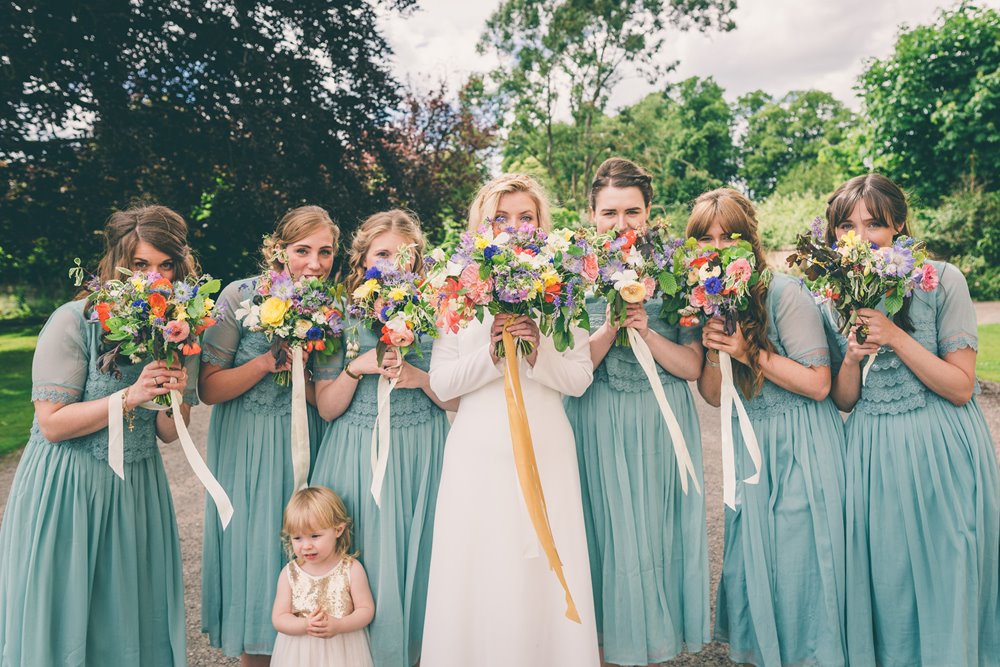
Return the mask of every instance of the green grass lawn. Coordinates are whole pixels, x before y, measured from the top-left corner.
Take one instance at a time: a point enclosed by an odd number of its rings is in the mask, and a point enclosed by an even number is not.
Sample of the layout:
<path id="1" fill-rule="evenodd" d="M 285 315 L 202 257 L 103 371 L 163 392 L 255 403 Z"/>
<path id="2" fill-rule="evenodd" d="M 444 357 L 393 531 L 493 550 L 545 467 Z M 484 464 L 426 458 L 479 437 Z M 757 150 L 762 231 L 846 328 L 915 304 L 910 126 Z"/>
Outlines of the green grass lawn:
<path id="1" fill-rule="evenodd" d="M 979 346 L 977 361 L 977 373 L 980 378 L 994 382 L 1000 382 L 1000 324 L 991 324 L 978 326 Z"/>
<path id="2" fill-rule="evenodd" d="M 27 441 L 33 416 L 33 405 L 30 399 L 32 358 L 35 346 L 36 337 L 41 325 L 0 328 L 0 402 L 3 406 L 0 416 L 0 456 L 23 446 Z"/>
<path id="3" fill-rule="evenodd" d="M 0 418 L 0 456 L 23 446 L 27 440 L 33 416 L 33 406 L 30 400 L 31 366 L 37 333 L 41 325 L 32 325 L 13 328 L 0 329 L 0 404 L 4 405 Z M 1000 383 L 1000 324 L 979 325 L 979 352 L 977 360 L 977 373 L 981 379 Z"/>

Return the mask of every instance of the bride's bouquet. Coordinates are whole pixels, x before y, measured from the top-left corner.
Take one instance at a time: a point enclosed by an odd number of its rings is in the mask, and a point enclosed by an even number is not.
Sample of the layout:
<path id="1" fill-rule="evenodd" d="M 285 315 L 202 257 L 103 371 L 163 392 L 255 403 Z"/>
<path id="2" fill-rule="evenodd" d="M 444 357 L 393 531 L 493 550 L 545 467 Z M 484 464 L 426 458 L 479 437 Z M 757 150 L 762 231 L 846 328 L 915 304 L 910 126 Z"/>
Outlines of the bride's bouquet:
<path id="1" fill-rule="evenodd" d="M 597 258 L 587 239 L 568 230 L 558 230 L 551 233 L 529 225 L 519 227 L 507 226 L 496 234 L 489 220 L 476 231 L 463 234 L 458 248 L 451 257 L 431 256 L 429 272 L 429 298 L 436 306 L 440 325 L 453 331 L 466 325 L 474 317 L 482 321 L 485 312 L 527 316 L 535 320 L 542 335 L 551 335 L 556 348 L 563 351 L 573 346 L 572 327 L 589 328 L 589 320 L 585 306 L 586 291 L 598 275 Z M 531 345 L 517 338 L 516 347 L 521 354 L 531 354 Z M 504 346 L 498 345 L 497 356 L 505 356 Z"/>
<path id="2" fill-rule="evenodd" d="M 267 271 L 258 278 L 255 294 L 241 303 L 235 314 L 249 330 L 263 333 L 272 343 L 272 353 L 279 364 L 286 363 L 286 348 L 301 349 L 324 357 L 339 351 L 343 330 L 344 297 L 342 286 L 332 286 L 319 278 L 306 278 L 295 281 L 285 272 Z M 274 381 L 281 386 L 288 386 L 291 381 L 290 370 L 274 374 Z"/>

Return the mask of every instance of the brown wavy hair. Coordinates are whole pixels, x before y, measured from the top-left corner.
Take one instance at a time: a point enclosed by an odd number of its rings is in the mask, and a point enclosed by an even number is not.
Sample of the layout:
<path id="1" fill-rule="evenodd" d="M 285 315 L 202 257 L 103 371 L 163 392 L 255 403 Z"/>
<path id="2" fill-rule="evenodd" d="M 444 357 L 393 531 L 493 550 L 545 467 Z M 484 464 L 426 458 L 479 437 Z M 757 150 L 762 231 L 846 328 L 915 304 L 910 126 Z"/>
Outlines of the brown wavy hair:
<path id="1" fill-rule="evenodd" d="M 604 161 L 598 168 L 592 181 L 589 201 L 591 211 L 596 210 L 596 202 L 597 194 L 606 187 L 626 188 L 633 187 L 638 188 L 642 194 L 646 208 L 650 206 L 653 197 L 652 176 L 644 169 L 633 162 L 624 158 L 613 157 Z"/>
<path id="2" fill-rule="evenodd" d="M 132 270 L 136 248 L 140 242 L 148 243 L 174 261 L 174 280 L 182 280 L 191 275 L 198 275 L 200 268 L 187 243 L 188 226 L 182 216 L 167 207 L 153 204 L 138 204 L 121 211 L 114 211 L 106 222 L 104 233 L 106 248 L 97 270 L 97 278 L 102 282 L 121 278 L 118 267 Z M 83 290 L 76 297 L 82 298 L 88 295 L 89 291 Z"/>
<path id="3" fill-rule="evenodd" d="M 911 236 L 908 222 L 909 206 L 907 197 L 904 191 L 890 179 L 878 173 L 870 173 L 852 178 L 838 187 L 827 201 L 825 238 L 830 245 L 836 243 L 836 227 L 850 217 L 859 202 L 863 200 L 871 218 L 894 229 L 893 238 L 903 235 Z M 909 316 L 912 296 L 907 296 L 904 300 L 902 308 L 892 317 L 893 321 L 905 331 L 912 333 L 915 329 Z"/>
<path id="4" fill-rule="evenodd" d="M 286 247 L 324 228 L 331 232 L 334 255 L 337 253 L 340 236 L 340 230 L 327 211 L 321 207 L 313 205 L 306 205 L 289 210 L 278 222 L 273 233 L 265 237 L 261 250 L 263 260 L 262 265 L 265 270 L 283 271 L 285 267 L 282 255 Z"/>
<path id="5" fill-rule="evenodd" d="M 426 240 L 416 216 L 412 213 L 399 208 L 374 214 L 366 219 L 354 233 L 348 259 L 348 276 L 345 282 L 346 291 L 351 294 L 363 281 L 366 270 L 364 261 L 374 239 L 385 232 L 393 232 L 408 239 L 414 245 L 413 252 L 415 258 L 413 272 L 424 275 L 423 257 L 426 249 Z"/>
<path id="6" fill-rule="evenodd" d="M 755 258 L 757 271 L 764 271 L 767 267 L 767 261 L 761 245 L 755 209 L 749 200 L 739 192 L 730 188 L 720 188 L 702 194 L 696 199 L 686 227 L 686 236 L 698 239 L 705 235 L 714 222 L 718 221 L 727 234 L 737 234 L 751 244 Z M 737 364 L 734 372 L 736 383 L 746 398 L 752 398 L 762 391 L 764 376 L 759 364 L 760 351 L 774 352 L 774 347 L 768 337 L 769 320 L 766 300 L 769 281 L 761 280 L 751 289 L 749 308 L 740 316 L 740 323 L 748 348 L 748 365 Z"/>
<path id="7" fill-rule="evenodd" d="M 536 206 L 538 218 L 538 227 L 547 232 L 551 231 L 552 223 L 549 198 L 543 187 L 531 175 L 512 173 L 501 175 L 483 185 L 475 197 L 469 210 L 468 225 L 468 231 L 475 231 L 482 225 L 487 218 L 491 219 L 495 217 L 500 199 L 504 194 L 519 192 L 527 193 L 533 200 Z"/>

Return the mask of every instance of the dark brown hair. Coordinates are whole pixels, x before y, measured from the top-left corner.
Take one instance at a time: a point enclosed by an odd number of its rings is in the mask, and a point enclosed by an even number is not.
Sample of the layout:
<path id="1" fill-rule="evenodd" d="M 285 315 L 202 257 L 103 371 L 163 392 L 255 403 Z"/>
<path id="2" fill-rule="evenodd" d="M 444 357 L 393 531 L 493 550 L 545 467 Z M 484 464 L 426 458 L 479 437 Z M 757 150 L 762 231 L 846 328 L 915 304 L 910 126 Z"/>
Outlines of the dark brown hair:
<path id="1" fill-rule="evenodd" d="M 187 244 L 187 225 L 182 216 L 167 207 L 156 205 L 137 205 L 122 211 L 116 211 L 109 217 L 104 230 L 106 245 L 105 253 L 98 266 L 97 275 L 101 282 L 119 278 L 118 267 L 132 269 L 136 247 L 140 241 L 149 244 L 172 259 L 175 265 L 173 280 L 180 280 L 198 273 L 199 267 Z"/>
<path id="2" fill-rule="evenodd" d="M 645 204 L 648 208 L 652 201 L 653 192 L 651 175 L 645 170 L 631 161 L 620 157 L 614 157 L 606 160 L 599 166 L 592 181 L 590 195 L 590 208 L 596 211 L 596 198 L 599 191 L 607 187 L 625 188 L 634 187 L 639 189 L 642 194 Z"/>
<path id="3" fill-rule="evenodd" d="M 852 178 L 841 185 L 828 199 L 826 211 L 827 224 L 825 234 L 826 241 L 831 244 L 836 243 L 836 227 L 849 218 L 859 201 L 863 201 L 872 218 L 893 229 L 893 238 L 902 235 L 911 235 L 908 223 L 909 206 L 906 195 L 903 190 L 890 179 L 878 173 L 871 173 Z M 906 297 L 902 307 L 893 317 L 893 321 L 905 331 L 912 333 L 914 328 L 909 317 L 911 298 Z"/>
<path id="4" fill-rule="evenodd" d="M 740 193 L 730 188 L 720 188 L 702 194 L 696 199 L 686 227 L 686 236 L 698 239 L 705 235 L 716 219 L 727 233 L 736 234 L 751 244 L 754 253 L 757 271 L 764 271 L 767 267 L 766 257 L 761 246 L 755 209 L 750 201 Z M 774 352 L 774 348 L 768 336 L 767 281 L 761 280 L 750 290 L 750 306 L 740 319 L 740 325 L 748 345 L 748 366 L 737 364 L 735 369 L 736 381 L 744 395 L 749 398 L 756 396 L 763 386 L 764 376 L 759 364 L 760 351 Z"/>

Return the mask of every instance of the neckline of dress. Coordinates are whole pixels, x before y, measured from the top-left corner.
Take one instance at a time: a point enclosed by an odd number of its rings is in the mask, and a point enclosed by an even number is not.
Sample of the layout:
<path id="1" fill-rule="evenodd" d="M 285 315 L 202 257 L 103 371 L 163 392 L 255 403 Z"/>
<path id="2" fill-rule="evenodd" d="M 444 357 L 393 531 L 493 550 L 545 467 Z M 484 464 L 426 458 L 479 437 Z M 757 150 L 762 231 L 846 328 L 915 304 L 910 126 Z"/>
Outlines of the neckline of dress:
<path id="1" fill-rule="evenodd" d="M 291 562 L 301 573 L 312 579 L 322 579 L 331 576 L 348 558 L 342 557 L 330 570 L 320 575 L 315 575 L 308 572 L 299 564 L 297 559 Z"/>

